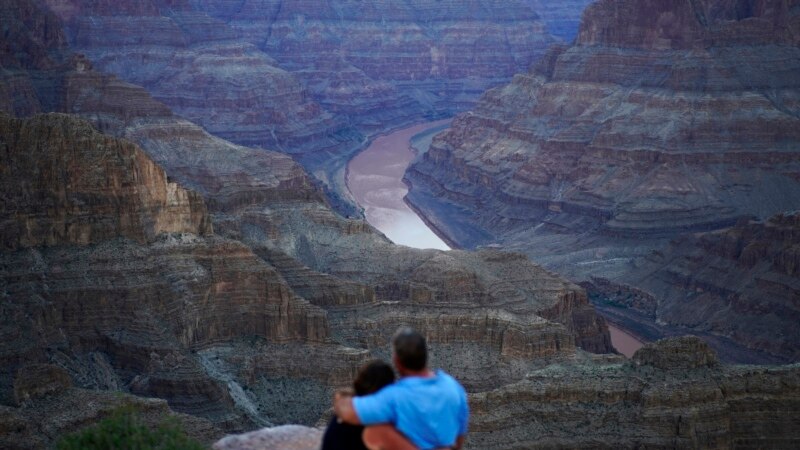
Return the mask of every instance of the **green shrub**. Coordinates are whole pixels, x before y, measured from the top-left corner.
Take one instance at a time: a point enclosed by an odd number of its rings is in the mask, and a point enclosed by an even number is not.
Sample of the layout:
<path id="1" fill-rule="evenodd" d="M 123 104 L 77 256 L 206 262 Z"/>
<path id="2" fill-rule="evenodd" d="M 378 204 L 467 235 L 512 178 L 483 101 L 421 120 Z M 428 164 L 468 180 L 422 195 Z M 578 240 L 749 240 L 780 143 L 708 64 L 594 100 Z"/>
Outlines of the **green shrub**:
<path id="1" fill-rule="evenodd" d="M 131 407 L 123 407 L 113 412 L 111 416 L 88 428 L 66 436 L 59 441 L 57 445 L 58 450 L 147 450 L 151 449 L 166 450 L 200 450 L 204 448 L 200 443 L 189 438 L 175 418 L 167 418 L 156 427 L 149 426 L 144 423 L 135 409 Z"/>

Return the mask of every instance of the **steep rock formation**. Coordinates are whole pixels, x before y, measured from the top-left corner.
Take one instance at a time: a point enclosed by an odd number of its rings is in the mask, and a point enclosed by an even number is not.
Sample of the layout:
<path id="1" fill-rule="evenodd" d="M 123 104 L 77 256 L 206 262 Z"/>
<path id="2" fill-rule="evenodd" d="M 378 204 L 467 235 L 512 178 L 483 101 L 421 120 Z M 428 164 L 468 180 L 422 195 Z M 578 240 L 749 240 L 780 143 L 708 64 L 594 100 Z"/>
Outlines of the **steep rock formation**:
<path id="1" fill-rule="evenodd" d="M 26 123 L 0 114 L 0 146 L 4 150 L 0 162 L 0 185 L 4 194 L 0 206 L 0 223 L 3 245 L 6 249 L 73 244 L 83 245 L 100 242 L 116 236 L 123 236 L 142 242 L 152 241 L 158 234 L 183 232 L 206 235 L 213 231 L 201 196 L 167 181 L 165 172 L 134 145 L 99 136 L 88 123 L 79 124 L 65 116 L 40 116 Z M 13 174 L 30 174 L 31 178 L 19 178 Z"/>
<path id="2" fill-rule="evenodd" d="M 752 349 L 766 352 L 784 360 L 794 361 L 800 359 L 797 330 L 800 289 L 799 255 L 800 229 L 800 213 L 776 216 L 761 222 L 743 220 L 735 226 L 717 231 L 682 236 L 672 241 L 669 245 L 635 261 L 624 276 L 611 280 L 596 280 L 587 286 L 605 310 L 620 317 L 621 321 L 635 330 L 640 322 L 652 321 L 724 336 Z M 636 290 L 650 300 L 628 303 L 621 299 L 630 298 L 630 285 L 637 286 Z M 604 284 L 615 288 L 596 290 Z"/>
<path id="3" fill-rule="evenodd" d="M 605 322 L 597 318 L 582 290 L 530 264 L 524 257 L 496 252 L 448 254 L 397 248 L 360 221 L 343 221 L 320 202 L 270 199 L 269 207 L 235 207 L 218 213 L 223 234 L 237 234 L 257 252 L 236 241 L 202 235 L 209 218 L 204 213 L 193 229 L 163 230 L 174 234 L 148 237 L 139 242 L 123 226 L 79 242 L 66 238 L 41 246 L 2 252 L 3 340 L 0 392 L 6 402 L 13 397 L 12 374 L 29 362 L 58 363 L 83 388 L 118 390 L 167 399 L 174 410 L 204 417 L 225 428 L 286 421 L 314 422 L 327 407 L 332 387 L 348 384 L 356 368 L 372 355 L 388 357 L 385 348 L 393 329 L 408 323 L 430 335 L 436 363 L 461 376 L 469 388 L 479 390 L 520 379 L 528 369 L 575 354 L 577 344 L 594 351 L 610 350 Z M 158 177 L 131 177 L 126 185 L 113 182 L 124 166 L 131 175 L 156 166 L 134 146 L 96 133 L 85 122 L 61 115 L 46 115 L 24 120 L 5 118 L 3 142 L 10 142 L 6 152 L 24 160 L 39 157 L 35 169 L 57 156 L 71 156 L 70 168 L 97 167 L 97 176 L 84 179 L 84 190 L 92 191 L 89 180 L 101 185 L 106 196 L 125 200 L 123 193 L 159 191 L 140 183 L 166 180 Z M 7 211 L 29 204 L 33 217 L 46 217 L 49 211 L 66 211 L 63 223 L 72 223 L 85 211 L 65 207 L 70 197 L 56 196 L 52 206 L 28 202 L 38 184 L 18 181 L 23 171 L 4 171 L 3 184 L 16 188 L 7 192 Z M 52 177 L 40 170 L 44 192 L 61 192 L 72 185 L 69 177 Z M 164 213 L 146 202 L 133 202 L 144 224 Z M 112 223 L 117 210 L 92 208 L 92 223 Z M 139 158 L 114 158 L 114 150 L 123 155 L 133 153 Z M 191 216 L 192 211 L 176 210 L 171 214 Z"/>
<path id="4" fill-rule="evenodd" d="M 20 398 L 18 385 L 11 385 L 16 370 L 36 361 L 64 366 L 80 387 L 123 391 L 168 399 L 173 409 L 207 418 L 223 426 L 238 428 L 247 422 L 234 389 L 218 380 L 195 351 L 229 345 L 238 338 L 263 339 L 274 343 L 309 342 L 329 347 L 324 352 L 335 355 L 338 347 L 329 343 L 325 312 L 294 295 L 278 273 L 240 243 L 210 236 L 210 219 L 199 197 L 165 180 L 163 172 L 135 145 L 98 134 L 86 122 L 67 116 L 50 114 L 25 120 L 1 118 L 0 137 L 4 150 L 2 179 L 4 202 L 5 219 L 24 226 L 4 226 L 3 241 L 12 245 L 0 255 L 2 271 L 2 341 L 0 387 L 3 402 L 12 397 Z M 274 368 L 281 374 L 282 366 L 274 362 L 261 367 L 262 376 Z"/>
<path id="5" fill-rule="evenodd" d="M 299 166 L 284 155 L 232 145 L 179 118 L 140 88 L 94 70 L 88 59 L 69 53 L 61 39 L 44 39 L 59 32 L 43 11 L 19 7 L 2 10 L 13 40 L 42 50 L 35 60 L 16 50 L 2 53 L 8 64 L 0 80 L 4 88 L 20 79 L 30 85 L 29 96 L 5 108 L 19 116 L 52 109 L 80 115 L 106 133 L 133 141 L 165 169 L 171 179 L 205 196 L 217 235 L 163 233 L 136 240 L 117 227 L 89 242 L 57 241 L 58 245 L 29 247 L 0 253 L 1 309 L 0 398 L 5 405 L 14 402 L 14 372 L 28 363 L 49 363 L 64 367 L 77 387 L 163 397 L 174 410 L 204 417 L 225 430 L 291 422 L 312 423 L 328 408 L 332 389 L 349 383 L 357 367 L 370 357 L 387 356 L 388 336 L 401 324 L 412 324 L 431 336 L 435 364 L 461 376 L 471 390 L 486 390 L 522 378 L 527 370 L 579 354 L 578 345 L 594 351 L 610 351 L 605 322 L 596 316 L 583 290 L 531 264 L 522 256 L 489 251 L 480 254 L 431 252 L 396 247 L 361 220 L 344 219 L 330 209 Z M 123 170 L 102 159 L 109 149 L 128 149 L 129 144 L 92 132 L 84 121 L 48 115 L 22 121 L 11 119 L 4 142 L 13 142 L 44 162 L 59 159 L 58 149 L 73 149 L 88 160 L 74 166 L 99 168 L 94 180 L 107 187 L 102 194 L 113 197 L 123 192 L 150 192 L 138 183 L 164 180 L 158 176 L 127 179 L 133 185 L 115 190 L 114 174 Z M 46 217 L 64 209 L 66 224 L 85 211 L 90 211 L 95 223 L 113 223 L 115 209 L 84 210 L 88 202 L 29 212 L 34 217 Z M 3 183 L 26 191 L 8 199 L 32 207 L 29 183 L 13 181 L 35 179 L 30 173 L 5 171 Z M 32 123 L 69 123 L 76 132 L 21 133 Z M 146 225 L 160 212 L 148 202 L 123 203 L 137 208 Z M 65 192 L 69 177 L 49 178 L 43 192 Z M 138 157 L 128 164 L 123 157 L 117 162 L 137 174 L 153 163 Z M 52 201 L 67 202 L 71 198 L 57 195 Z"/>
<path id="6" fill-rule="evenodd" d="M 572 354 L 578 345 L 590 351 L 603 352 L 611 349 L 606 324 L 597 317 L 583 290 L 530 263 L 524 256 L 490 251 L 480 253 L 425 251 L 396 246 L 359 221 L 344 221 L 319 204 L 271 204 L 269 209 L 251 208 L 240 214 L 241 220 L 218 230 L 224 235 L 243 240 L 260 256 L 284 274 L 289 285 L 312 303 L 326 309 L 334 338 L 343 345 L 369 349 L 377 355 L 388 357 L 386 344 L 394 331 L 402 324 L 415 326 L 430 337 L 436 362 L 461 377 L 470 389 L 485 389 L 521 377 L 528 368 Z M 270 232 L 268 239 L 259 229 Z"/>
<path id="7" fill-rule="evenodd" d="M 366 136 L 426 118 L 453 114 L 472 104 L 485 89 L 506 82 L 513 73 L 526 70 L 554 40 L 534 11 L 522 0 L 500 2 L 496 0 L 384 2 L 287 2 L 279 0 L 215 1 L 178 1 L 154 0 L 116 3 L 46 0 L 48 7 L 64 21 L 72 48 L 89 56 L 99 68 L 145 88 L 175 111 L 214 134 L 238 144 L 273 149 L 293 154 L 326 187 L 340 213 L 358 215 L 344 183 L 345 163 L 364 144 Z M 561 18 L 564 9 L 575 12 L 582 4 L 557 5 L 539 4 Z"/>
<path id="8" fill-rule="evenodd" d="M 799 10 L 797 1 L 761 2 L 671 2 L 601 1 L 587 7 L 575 46 L 555 46 L 530 73 L 517 75 L 511 84 L 487 92 L 474 110 L 455 119 L 450 130 L 438 135 L 421 162 L 411 168 L 406 178 L 413 187 L 408 199 L 455 242 L 467 247 L 495 242 L 530 255 L 534 260 L 580 281 L 595 276 L 613 279 L 624 276 L 632 259 L 668 244 L 670 238 L 689 231 L 705 231 L 734 225 L 741 216 L 767 217 L 800 207 L 800 83 Z M 664 292 L 648 291 L 659 298 Z"/>
<path id="9" fill-rule="evenodd" d="M 550 367 L 531 373 L 524 381 L 490 392 L 470 396 L 472 420 L 468 442 L 469 447 L 506 449 L 568 447 L 573 448 L 794 448 L 800 439 L 796 419 L 800 404 L 800 367 L 763 368 L 719 365 L 713 352 L 698 339 L 686 337 L 649 344 L 635 354 L 632 361 L 624 363 L 579 363 Z"/>
<path id="10" fill-rule="evenodd" d="M 287 200 L 296 199 L 319 201 L 321 196 L 301 167 L 286 156 L 276 152 L 242 147 L 212 136 L 196 125 L 174 115 L 166 105 L 155 100 L 141 87 L 121 81 L 115 77 L 95 70 L 91 61 L 70 51 L 55 15 L 27 0 L 15 0 L 0 6 L 0 18 L 8 34 L 7 46 L 0 48 L 4 71 L 0 76 L 0 92 L 17 92 L 15 102 L 0 102 L 0 108 L 13 115 L 24 116 L 42 112 L 55 111 L 78 115 L 90 121 L 100 131 L 130 140 L 140 145 L 155 162 L 164 167 L 169 175 L 204 196 L 213 209 L 235 209 L 237 205 L 250 204 L 271 200 Z"/>

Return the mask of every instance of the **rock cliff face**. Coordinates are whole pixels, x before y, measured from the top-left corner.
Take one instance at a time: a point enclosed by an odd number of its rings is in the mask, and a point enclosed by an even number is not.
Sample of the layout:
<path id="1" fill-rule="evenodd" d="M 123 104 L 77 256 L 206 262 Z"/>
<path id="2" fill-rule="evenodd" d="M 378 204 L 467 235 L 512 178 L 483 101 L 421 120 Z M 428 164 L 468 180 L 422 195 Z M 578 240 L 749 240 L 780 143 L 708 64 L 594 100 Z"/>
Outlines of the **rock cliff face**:
<path id="1" fill-rule="evenodd" d="M 33 362 L 51 363 L 64 367 L 80 387 L 123 391 L 167 399 L 175 410 L 208 418 L 225 427 L 239 427 L 250 419 L 235 407 L 238 400 L 204 365 L 196 349 L 207 349 L 246 337 L 274 342 L 304 342 L 326 344 L 329 331 L 325 312 L 294 295 L 278 273 L 240 243 L 210 236 L 210 219 L 198 195 L 166 182 L 163 172 L 135 145 L 98 134 L 84 121 L 61 115 L 44 115 L 25 120 L 3 118 L 0 137 L 6 156 L 3 161 L 4 213 L 18 212 L 4 218 L 19 226 L 4 227 L 3 241 L 13 245 L 2 253 L 2 368 L 0 387 L 3 403 L 11 399 L 13 374 Z M 336 353 L 335 345 L 326 352 Z"/>
<path id="2" fill-rule="evenodd" d="M 75 244 L 82 245 L 101 242 L 115 236 L 123 236 L 142 242 L 152 241 L 160 233 L 191 233 L 206 236 L 213 231 L 202 197 L 167 181 L 165 172 L 134 145 L 99 136 L 88 123 L 78 125 L 66 116 L 40 116 L 28 123 L 0 115 L 0 145 L 4 150 L 0 162 L 3 197 L 0 207 L 0 224 L 3 230 L 3 246 L 7 249 Z M 31 178 L 20 178 L 12 174 L 32 174 Z"/>
<path id="3" fill-rule="evenodd" d="M 800 214 L 777 215 L 763 222 L 743 220 L 733 227 L 711 232 L 680 236 L 669 245 L 635 261 L 628 273 L 613 280 L 596 280 L 588 286 L 593 294 L 599 285 L 609 282 L 613 289 L 601 289 L 596 297 L 598 302 L 634 329 L 647 320 L 719 335 L 732 339 L 751 349 L 760 350 L 785 360 L 795 361 L 800 359 L 797 331 L 798 309 L 797 300 L 800 296 L 800 276 L 798 272 L 798 243 L 800 239 Z M 637 286 L 640 293 L 658 293 L 658 297 L 648 294 L 645 301 L 627 302 L 623 299 L 632 298 L 626 286 Z"/>
<path id="4" fill-rule="evenodd" d="M 239 34 L 222 23 L 194 9 L 187 1 L 85 2 L 69 0 L 46 0 L 47 6 L 62 19 L 72 47 L 88 56 L 99 69 L 146 88 L 157 99 L 165 103 L 178 114 L 200 125 L 213 134 L 240 144 L 295 152 L 302 151 L 314 152 L 335 151 L 347 137 L 341 136 L 346 127 L 309 98 L 307 90 L 289 73 L 277 67 L 274 60 L 253 46 L 238 38 Z"/>
<path id="5" fill-rule="evenodd" d="M 619 355 L 592 356 L 577 347 L 597 352 L 610 351 L 607 325 L 595 313 L 583 289 L 535 265 L 522 255 L 488 249 L 476 253 L 424 251 L 395 246 L 363 221 L 343 218 L 332 211 L 299 165 L 284 155 L 232 145 L 179 118 L 140 88 L 94 70 L 89 60 L 69 53 L 52 17 L 26 0 L 12 0 L 0 9 L 9 44 L 0 47 L 5 69 L 0 74 L 0 92 L 13 93 L 2 108 L 19 116 L 57 110 L 88 119 L 100 133 L 79 118 L 54 115 L 2 120 L 3 156 L 29 165 L 31 170 L 2 170 L 4 220 L 21 221 L 8 211 L 21 211 L 54 231 L 52 242 L 26 242 L 19 236 L 0 258 L 0 444 L 23 447 L 49 444 L 62 433 L 93 421 L 130 396 L 111 397 L 106 390 L 165 399 L 170 409 L 195 417 L 180 416 L 206 443 L 210 434 L 289 422 L 314 424 L 328 408 L 332 389 L 349 384 L 357 367 L 370 357 L 386 357 L 388 337 L 400 324 L 413 325 L 429 336 L 434 364 L 456 374 L 473 393 L 487 395 L 525 381 L 525 374 L 552 364 L 606 367 L 622 363 Z M 779 386 L 790 418 L 794 417 L 792 379 L 770 374 L 754 381 L 759 386 Z M 70 224 L 86 222 L 91 234 L 87 240 L 61 231 Z M 755 421 L 752 429 L 733 428 L 741 439 L 757 439 L 764 434 Z M 777 434 L 794 444 L 791 430 L 778 420 Z M 116 3 L 92 2 L 92 9 L 120 8 Z M 78 180 L 64 175 L 73 169 L 89 171 Z M 167 410 L 163 402 L 138 399 L 160 411 Z M 173 183 L 195 190 L 207 201 L 205 209 L 193 193 Z M 673 426 L 653 432 L 670 440 Z M 641 364 L 659 360 L 657 355 L 646 355 Z M 500 435 L 514 426 L 501 423 Z M 45 381 L 31 384 L 27 380 L 41 376 Z M 30 201 L 44 195 L 49 203 Z M 59 14 L 70 12 L 66 2 Z"/>
<path id="6" fill-rule="evenodd" d="M 461 377 L 470 390 L 484 390 L 522 378 L 526 371 L 575 354 L 577 344 L 594 351 L 610 351 L 606 324 L 596 316 L 583 291 L 531 264 L 522 256 L 494 252 L 449 254 L 398 248 L 360 221 L 344 221 L 319 201 L 271 199 L 269 203 L 218 211 L 219 232 L 242 241 L 207 235 L 205 211 L 191 228 L 158 230 L 168 234 L 140 236 L 119 225 L 76 241 L 68 237 L 2 252 L 2 260 L 2 367 L 0 391 L 4 403 L 12 401 L 14 373 L 32 362 L 62 365 L 80 388 L 116 390 L 167 399 L 174 410 L 207 418 L 221 428 L 233 429 L 285 421 L 313 423 L 327 407 L 331 388 L 348 384 L 358 366 L 371 356 L 386 356 L 386 345 L 393 330 L 403 324 L 413 325 L 430 336 L 436 364 Z M 70 156 L 70 167 L 97 167 L 95 182 L 124 209 L 126 192 L 159 191 L 148 184 L 164 178 L 139 176 L 115 185 L 116 163 L 132 175 L 155 167 L 135 146 L 93 132 L 86 122 L 60 115 L 47 115 L 24 120 L 6 118 L 3 129 L 7 151 L 37 168 L 59 155 Z M 49 217 L 55 210 L 59 225 L 74 223 L 86 215 L 86 209 L 68 206 L 72 198 L 92 189 L 39 169 L 40 179 L 21 183 L 21 171 L 4 171 L 3 184 L 16 187 L 3 205 L 9 210 L 29 210 L 30 217 Z M 143 201 L 130 203 L 143 224 L 155 223 L 164 212 Z M 91 224 L 113 224 L 118 210 L 94 207 Z M 73 197 L 57 196 L 48 204 L 28 201 L 39 192 L 62 192 L 69 186 Z M 195 212 L 178 209 L 170 214 L 192 217 Z M 84 204 L 103 204 L 84 195 Z M 131 161 L 119 156 L 140 155 Z"/>
<path id="7" fill-rule="evenodd" d="M 670 238 L 692 231 L 705 231 L 732 226 L 742 215 L 764 218 L 800 207 L 800 115 L 799 42 L 800 16 L 797 1 L 765 2 L 668 2 L 600 1 L 587 8 L 574 46 L 553 48 L 530 73 L 517 75 L 511 84 L 487 92 L 474 110 L 456 118 L 451 129 L 438 136 L 422 161 L 410 169 L 406 179 L 415 187 L 408 198 L 456 242 L 466 247 L 495 242 L 530 255 L 533 259 L 580 281 L 594 275 L 614 279 L 628 271 L 631 260 L 668 244 Z M 649 292 L 659 298 L 664 291 Z"/>
<path id="8" fill-rule="evenodd" d="M 95 70 L 91 61 L 70 51 L 55 15 L 27 0 L 15 0 L 0 7 L 2 23 L 8 30 L 8 46 L 1 48 L 4 71 L 0 77 L 0 92 L 14 92 L 14 101 L 0 102 L 0 108 L 13 115 L 24 116 L 42 112 L 55 111 L 78 115 L 88 120 L 100 131 L 135 142 L 142 147 L 155 162 L 164 167 L 169 175 L 204 196 L 213 209 L 235 209 L 237 205 L 257 203 L 269 200 L 288 200 L 295 199 L 319 201 L 322 197 L 299 165 L 280 153 L 242 147 L 212 136 L 196 125 L 174 115 L 168 107 L 154 99 L 141 87 L 124 82 L 115 77 Z"/>
<path id="9" fill-rule="evenodd" d="M 358 3 L 337 0 L 322 2 L 288 2 L 280 0 L 248 0 L 232 4 L 226 1 L 194 2 L 197 7 L 226 22 L 307 83 L 315 96 L 329 110 L 350 116 L 367 131 L 382 131 L 394 124 L 417 120 L 421 114 L 447 113 L 475 99 L 480 92 L 507 79 L 514 73 L 524 70 L 541 55 L 553 40 L 535 12 L 522 1 L 498 2 L 493 0 L 380 2 Z"/>
<path id="10" fill-rule="evenodd" d="M 565 447 L 574 448 L 764 448 L 793 448 L 800 438 L 794 418 L 800 407 L 800 368 L 796 365 L 774 369 L 719 365 L 713 352 L 697 338 L 679 338 L 648 345 L 638 351 L 629 363 L 581 364 L 551 367 L 531 373 L 526 380 L 491 392 L 472 395 L 470 399 L 473 420 L 468 445 L 473 448 L 496 448 L 500 449 Z M 783 388 L 778 392 L 770 387 L 780 384 Z M 771 429 L 766 434 L 753 431 Z"/>

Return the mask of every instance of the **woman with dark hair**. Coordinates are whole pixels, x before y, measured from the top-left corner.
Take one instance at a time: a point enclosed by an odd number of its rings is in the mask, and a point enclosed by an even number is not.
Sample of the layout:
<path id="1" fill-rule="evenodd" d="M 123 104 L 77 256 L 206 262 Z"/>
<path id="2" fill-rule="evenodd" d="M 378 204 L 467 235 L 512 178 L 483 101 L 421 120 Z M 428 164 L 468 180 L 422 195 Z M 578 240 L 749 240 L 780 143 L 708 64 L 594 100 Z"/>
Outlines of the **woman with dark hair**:
<path id="1" fill-rule="evenodd" d="M 322 450 L 368 450 L 361 439 L 365 427 L 358 425 L 352 425 L 339 422 L 338 418 L 334 415 L 325 432 L 322 445 Z M 391 365 L 379 360 L 374 360 L 363 366 L 359 371 L 353 384 L 353 388 L 356 396 L 362 396 L 374 393 L 395 382 L 395 375 Z"/>

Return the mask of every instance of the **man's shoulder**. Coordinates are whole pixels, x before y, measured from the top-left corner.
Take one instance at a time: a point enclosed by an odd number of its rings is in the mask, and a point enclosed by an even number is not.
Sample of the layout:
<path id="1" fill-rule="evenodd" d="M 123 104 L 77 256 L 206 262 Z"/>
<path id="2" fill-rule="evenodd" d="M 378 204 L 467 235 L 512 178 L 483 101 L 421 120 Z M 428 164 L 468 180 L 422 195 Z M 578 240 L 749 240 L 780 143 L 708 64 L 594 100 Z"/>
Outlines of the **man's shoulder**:
<path id="1" fill-rule="evenodd" d="M 461 386 L 461 384 L 452 376 L 446 372 L 440 369 L 436 371 L 436 375 L 446 381 L 446 382 L 455 384 L 459 386 Z"/>
<path id="2" fill-rule="evenodd" d="M 459 381 L 450 375 L 442 370 L 438 370 L 436 373 L 439 378 L 443 381 L 441 382 L 450 388 L 455 390 L 460 393 L 465 394 L 465 390 Z"/>

